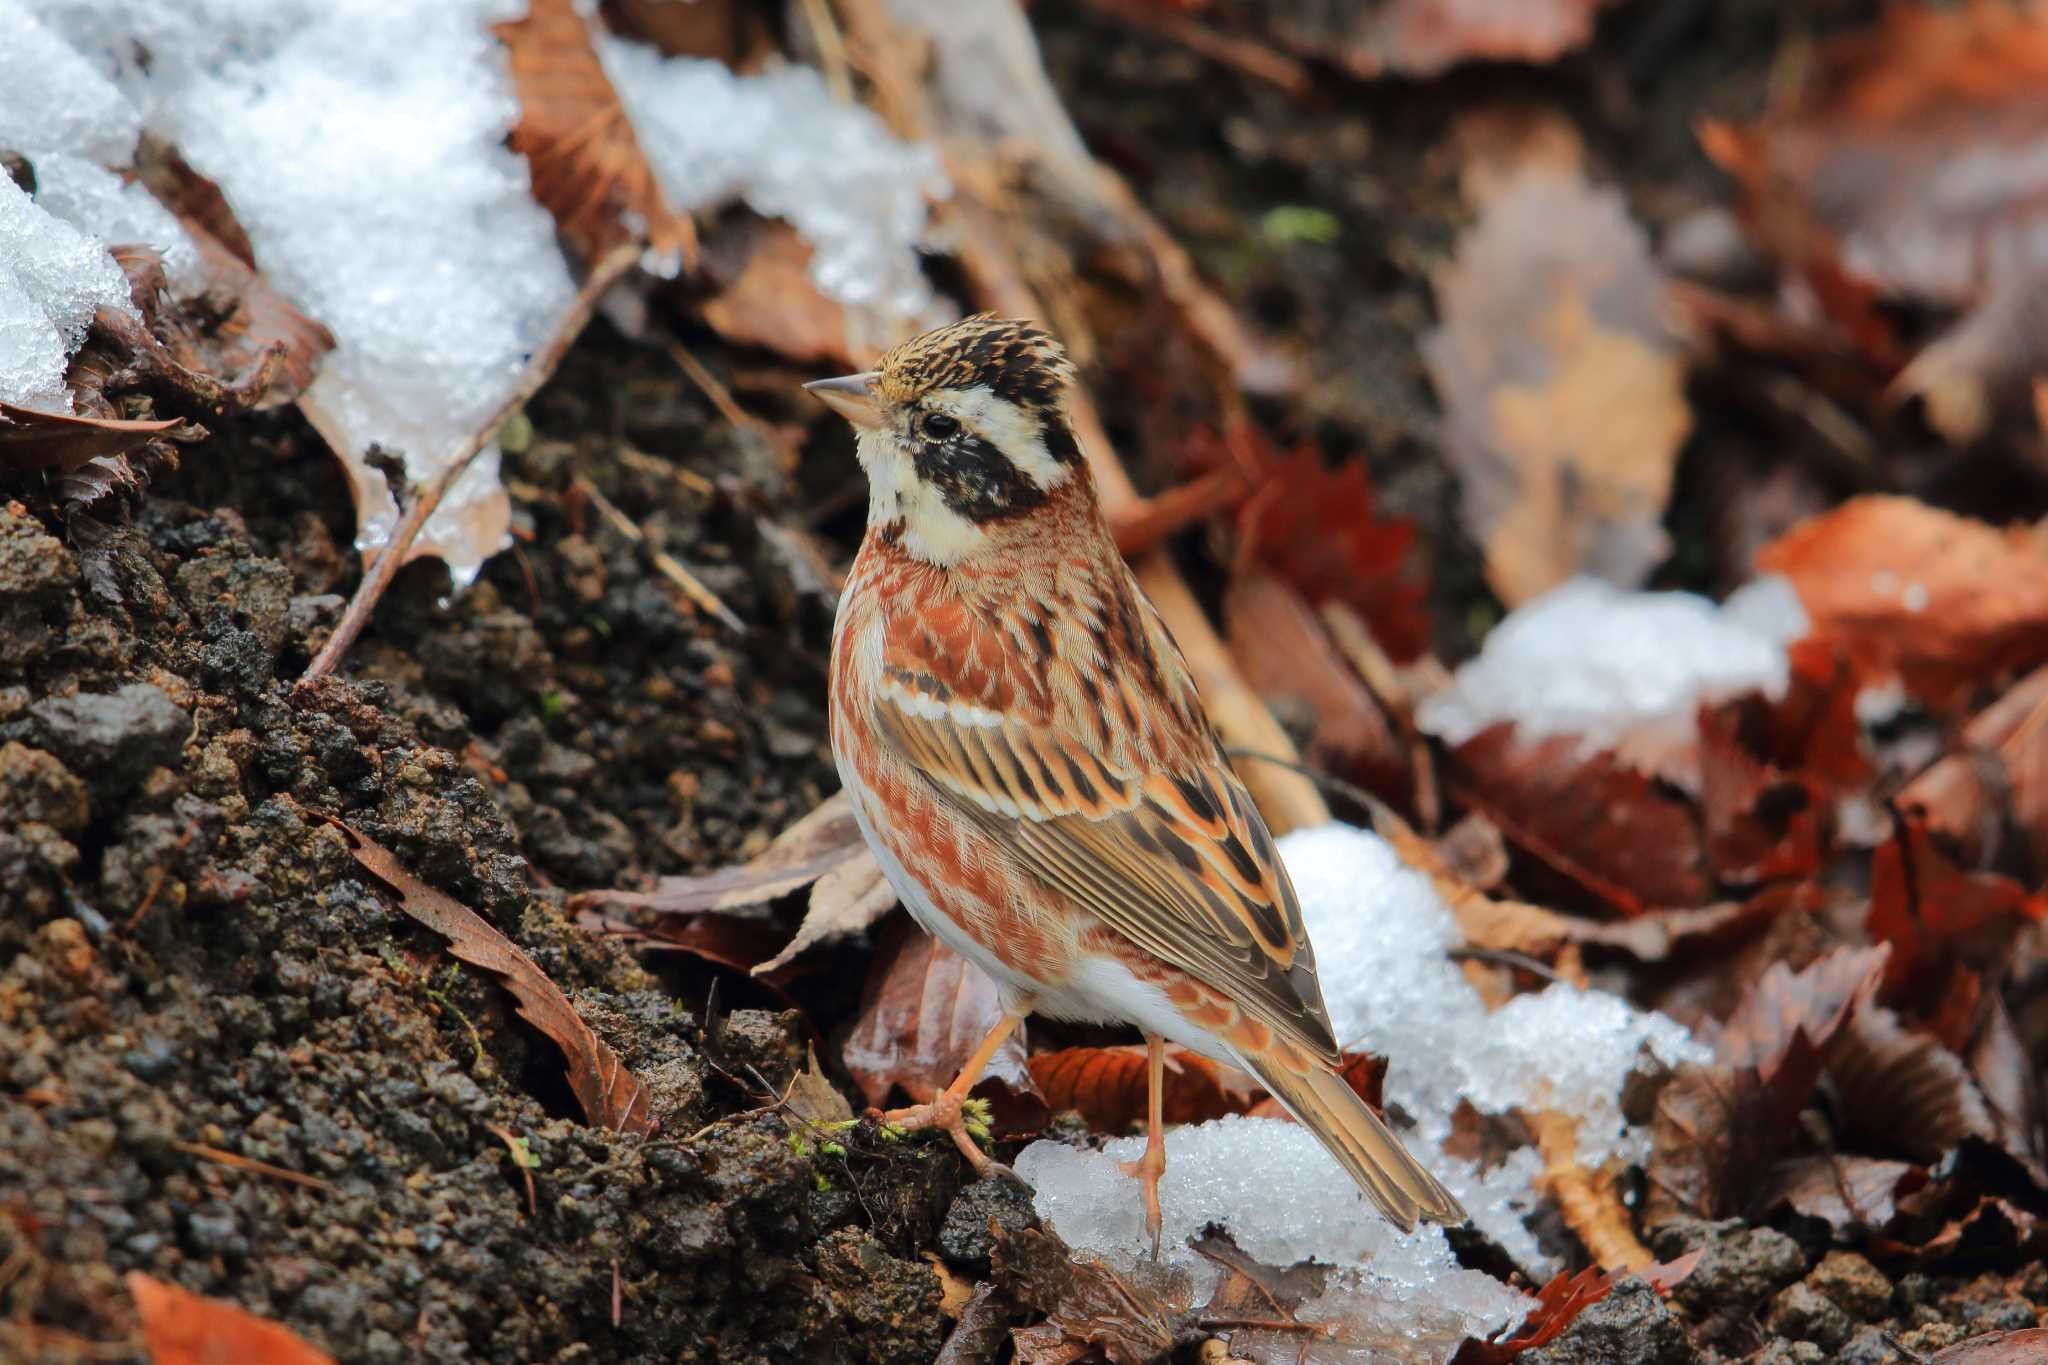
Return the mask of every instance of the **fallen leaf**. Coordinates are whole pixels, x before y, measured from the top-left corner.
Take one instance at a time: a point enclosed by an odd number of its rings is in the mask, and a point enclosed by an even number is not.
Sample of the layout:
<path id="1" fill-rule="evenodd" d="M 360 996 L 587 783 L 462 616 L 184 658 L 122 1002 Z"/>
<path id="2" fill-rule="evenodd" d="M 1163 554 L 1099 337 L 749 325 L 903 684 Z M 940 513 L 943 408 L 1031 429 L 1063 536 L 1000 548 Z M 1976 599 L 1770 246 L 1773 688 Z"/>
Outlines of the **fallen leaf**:
<path id="1" fill-rule="evenodd" d="M 934 1360 L 933 1365 L 989 1365 L 998 1359 L 1002 1344 L 1007 1337 L 1009 1313 L 1000 1293 L 992 1282 L 983 1282 L 973 1287 L 972 1295 L 957 1314 L 957 1322 Z"/>
<path id="2" fill-rule="evenodd" d="M 2038 375 L 2048 372 L 2048 315 L 2042 300 L 2048 289 L 2048 261 L 2006 271 L 1959 321 L 1924 347 L 1895 377 L 1890 390 L 1895 397 L 1918 399 L 1929 424 L 1953 446 L 1965 447 L 1985 437 L 2000 418 L 2026 419 L 2033 411 L 2033 387 Z"/>
<path id="3" fill-rule="evenodd" d="M 135 1270 L 125 1276 L 125 1284 L 136 1302 L 143 1338 L 153 1365 L 334 1365 L 334 1357 L 310 1344 L 285 1327 L 258 1316 L 233 1303 L 205 1297 Z"/>
<path id="4" fill-rule="evenodd" d="M 1150 1365 L 1173 1347 L 1186 1329 L 1188 1305 L 1169 1301 L 1156 1290 L 1140 1286 L 1097 1261 L 1076 1256 L 1053 1233 L 1027 1228 L 1004 1233 L 994 1244 L 992 1255 L 996 1283 L 1020 1303 L 1045 1315 L 1058 1336 L 1040 1332 L 1033 1350 L 1051 1351 L 1066 1343 L 1098 1348 L 1113 1365 Z M 1056 1354 L 1040 1354 L 1034 1359 L 1058 1359 Z"/>
<path id="5" fill-rule="evenodd" d="M 1759 1203 L 1764 1212 L 1784 1205 L 1804 1216 L 1824 1220 L 1845 1242 L 1856 1243 L 1863 1235 L 1888 1229 L 1898 1213 L 1897 1199 L 1925 1185 L 1929 1175 L 1924 1167 L 1901 1161 L 1833 1153 L 1786 1160 L 1777 1165 L 1771 1186 Z"/>
<path id="6" fill-rule="evenodd" d="M 1544 156 L 1505 180 L 1434 281 L 1442 324 L 1424 340 L 1424 356 L 1445 411 L 1444 455 L 1460 477 L 1462 520 L 1484 552 L 1488 582 L 1508 607 L 1519 605 L 1580 572 L 1594 574 L 1625 587 L 1638 586 L 1669 549 L 1661 524 L 1680 448 L 1691 428 L 1682 351 L 1665 318 L 1664 279 L 1642 231 L 1630 218 L 1619 193 L 1590 185 L 1577 168 Z"/>
<path id="7" fill-rule="evenodd" d="M 530 0 L 525 17 L 495 25 L 493 30 L 506 45 L 511 76 L 522 114 L 508 141 L 531 165 L 534 196 L 553 216 L 562 235 L 586 265 L 595 262 L 616 246 L 642 239 L 661 256 L 682 257 L 694 251 L 694 234 L 688 219 L 674 214 L 663 198 L 625 110 L 596 53 L 586 21 L 572 0 Z"/>
<path id="8" fill-rule="evenodd" d="M 1922 1162 L 1934 1162 L 1968 1136 L 1996 1142 L 1998 1127 L 1962 1060 L 1929 1034 L 1907 1028 L 1893 1010 L 1867 1005 L 1850 1018 L 1827 1062 L 1827 1074 L 1839 1094 L 1839 1114 L 1845 1135 L 1861 1150 L 1900 1153 Z"/>
<path id="9" fill-rule="evenodd" d="M 1893 946 L 1885 977 L 1885 997 L 1893 1002 L 1928 1010 L 1948 988 L 1956 968 L 1972 969 L 1986 980 L 2000 981 L 2018 935 L 2030 924 L 2048 918 L 2048 895 L 2027 892 L 2018 882 L 1996 874 L 1962 870 L 1939 845 L 1922 819 L 1905 813 L 1896 818 L 1894 835 L 1877 849 L 1871 866 L 1871 905 L 1866 928 L 1872 937 Z"/>
<path id="10" fill-rule="evenodd" d="M 1988 1334 L 1972 1338 L 1945 1348 L 1928 1358 L 1928 1365 L 2035 1365 L 2048 1356 L 2048 1328 L 2037 1327 Z"/>
<path id="11" fill-rule="evenodd" d="M 1704 708 L 1698 726 L 1702 811 L 1707 858 L 1720 884 L 1747 887 L 1774 880 L 1804 878 L 1818 871 L 1832 832 L 1832 809 L 1822 785 L 1804 775 L 1782 772 L 1747 750 L 1738 733 L 1733 708 Z"/>
<path id="12" fill-rule="evenodd" d="M 1755 126 L 1735 133 L 1752 147 L 1748 162 L 1734 167 L 1749 191 L 1785 212 L 1803 213 L 1839 242 L 1839 264 L 1850 277 L 1891 296 L 1956 306 L 1970 302 L 1999 268 L 2048 262 L 2048 219 L 2044 219 L 2042 156 L 2048 145 L 2048 105 L 2039 96 L 2048 75 L 2048 7 L 2000 0 L 1969 0 L 1955 5 L 1905 3 L 1886 6 L 1877 25 L 1821 44 L 1809 66 L 1810 79 Z"/>
<path id="13" fill-rule="evenodd" d="M 823 1073 L 818 1061 L 815 1044 L 808 1044 L 806 1068 L 794 1075 L 781 1099 L 786 1121 L 793 1132 L 802 1132 L 817 1126 L 844 1122 L 854 1117 L 850 1105 Z"/>
<path id="14" fill-rule="evenodd" d="M 1791 1137 L 1844 1027 L 1875 988 L 1883 967 L 1884 949 L 1839 949 L 1797 974 L 1778 962 L 1767 971 L 1722 1032 L 1719 1060 L 1711 1064 L 1683 1063 L 1659 1094 L 1652 1125 L 1653 1150 L 1648 1166 L 1647 1221 L 1654 1227 L 1682 1214 L 1714 1219 L 1748 1212 L 1765 1186 L 1775 1160 Z"/>
<path id="15" fill-rule="evenodd" d="M 1618 1162 L 1594 1169 L 1579 1160 L 1579 1123 L 1574 1117 L 1551 1109 L 1526 1115 L 1545 1165 L 1535 1184 L 1552 1198 L 1564 1223 L 1579 1240 L 1595 1265 L 1610 1271 L 1632 1271 L 1654 1264 L 1654 1258 L 1636 1235 L 1633 1215 L 1621 1197 Z"/>
<path id="16" fill-rule="evenodd" d="M 792 362 L 824 368 L 830 372 L 861 369 L 873 358 L 870 354 L 855 355 L 849 345 L 845 307 L 821 292 L 810 271 L 814 248 L 788 223 L 746 216 L 724 221 L 704 251 L 703 271 L 714 291 L 695 303 L 695 312 L 730 344 L 771 350 Z"/>
<path id="17" fill-rule="evenodd" d="M 1758 572 L 1782 574 L 1792 582 L 1813 625 L 1807 638 L 1839 650 L 1866 677 L 1894 669 L 1912 694 L 1939 704 L 1995 675 L 2048 662 L 2048 556 L 2029 532 L 2005 532 L 1904 497 L 1866 495 L 1799 525 L 1762 550 L 1757 561 Z"/>
<path id="18" fill-rule="evenodd" d="M 1144 1045 L 1101 1047 L 1072 1047 L 1033 1055 L 1028 1062 L 1029 1072 L 1049 1110 L 1077 1110 L 1097 1133 L 1120 1134 L 1145 1121 L 1148 1102 L 1147 1055 Z M 1252 1096 L 1234 1087 L 1222 1068 L 1202 1056 L 1169 1046 L 1162 1091 L 1164 1121 L 1169 1124 L 1199 1122 L 1248 1110 Z"/>
<path id="19" fill-rule="evenodd" d="M 1585 45 L 1591 39 L 1598 11 L 1610 0 L 1372 0 L 1358 5 L 1293 5 L 1278 7 L 1264 20 L 1274 41 L 1307 57 L 1335 62 L 1354 75 L 1366 79 L 1392 74 L 1414 77 L 1431 76 L 1465 62 L 1518 62 L 1543 65 Z"/>
<path id="20" fill-rule="evenodd" d="M 928 1102 L 955 1079 L 965 1061 L 1001 1018 L 998 987 L 985 973 L 923 932 L 905 915 L 882 934 L 871 965 L 860 1013 L 841 1053 L 844 1063 L 870 1106 L 881 1106 L 896 1088 L 918 1104 Z M 1036 1094 L 1018 1031 L 998 1050 L 984 1074 L 1019 1096 Z"/>
<path id="21" fill-rule="evenodd" d="M 878 923 L 899 901 L 874 857 L 864 851 L 863 855 L 846 858 L 812 884 L 806 914 L 796 934 L 775 956 L 751 968 L 754 974 L 763 975 L 779 969 L 813 946 L 858 934 Z"/>
<path id="22" fill-rule="evenodd" d="M 1669 1262 L 1647 1265 L 1637 1270 L 1611 1273 L 1593 1265 L 1574 1273 L 1559 1273 L 1536 1292 L 1537 1305 L 1510 1334 L 1496 1341 L 1467 1340 L 1449 1365 L 1506 1365 L 1524 1352 L 1546 1344 L 1561 1335 L 1582 1312 L 1607 1298 L 1618 1282 L 1633 1275 L 1646 1281 L 1661 1295 L 1667 1295 L 1688 1277 L 1704 1252 L 1695 1251 Z"/>
<path id="23" fill-rule="evenodd" d="M 1377 701 L 1332 645 L 1321 621 L 1292 586 L 1268 572 L 1255 569 L 1232 574 L 1223 592 L 1222 617 L 1227 640 L 1248 684 L 1281 716 L 1305 713 L 1314 723 L 1306 753 L 1312 766 L 1349 777 L 1372 789 L 1398 792 L 1408 784 L 1409 766 L 1405 743 L 1396 737 Z"/>
<path id="24" fill-rule="evenodd" d="M 1355 457 L 1330 463 L 1316 446 L 1305 444 L 1283 455 L 1259 428 L 1242 424 L 1219 435 L 1202 431 L 1192 438 L 1182 457 L 1196 470 L 1242 470 L 1254 488 L 1239 514 L 1239 565 L 1262 564 L 1314 605 L 1341 600 L 1367 621 L 1376 642 L 1398 662 L 1413 660 L 1427 645 L 1431 633 L 1423 605 L 1428 586 L 1416 556 L 1417 536 L 1413 523 L 1381 515 L 1364 460 Z"/>
<path id="25" fill-rule="evenodd" d="M 2048 666 L 2029 674 L 1965 725 L 1954 749 L 1919 774 L 1895 798 L 1896 807 L 1949 840 L 1966 865 L 1989 866 L 2008 852 L 2010 830 L 2024 843 L 2035 879 L 2048 873 Z"/>
<path id="26" fill-rule="evenodd" d="M 1803 1066 L 1798 1054 L 1808 1047 L 1822 1051 L 1866 1005 L 1881 978 L 1890 950 L 1880 947 L 1836 949 L 1797 973 L 1783 962 L 1773 963 L 1760 977 L 1723 1028 L 1717 1043 L 1718 1059 L 1732 1066 L 1756 1068 L 1769 1080 L 1788 1064 Z"/>
<path id="27" fill-rule="evenodd" d="M 744 865 L 695 876 L 663 877 L 651 893 L 615 890 L 580 892 L 570 902 L 577 906 L 612 903 L 676 914 L 732 910 L 773 900 L 809 885 L 847 862 L 871 857 L 844 792 L 835 794 L 782 833 L 762 853 Z"/>
<path id="28" fill-rule="evenodd" d="M 499 977 L 517 1000 L 519 1014 L 554 1041 L 567 1059 L 569 1084 L 590 1123 L 635 1136 L 651 1133 L 659 1126 L 648 1095 L 608 1044 L 593 1033 L 555 983 L 521 949 L 473 911 L 414 877 L 385 849 L 339 821 L 332 821 L 362 870 L 398 894 L 404 912 L 448 941 L 450 954 Z"/>
<path id="29" fill-rule="evenodd" d="M 2044 1189 L 2048 1184 L 2048 1097 L 2044 1097 L 2044 1077 L 2032 1059 L 2002 996 L 1994 992 L 1986 1003 L 1985 1018 L 1966 1054 L 1966 1061 L 1992 1117 L 1999 1144 L 2029 1168 Z"/>
<path id="30" fill-rule="evenodd" d="M 139 448 L 180 425 L 179 420 L 121 420 L 43 411 L 0 402 L 0 464 L 16 469 L 73 472 Z"/>
<path id="31" fill-rule="evenodd" d="M 1510 723 L 1486 729 L 1452 751 L 1448 787 L 1460 802 L 1487 815 L 1509 840 L 1623 915 L 1640 915 L 1649 907 L 1699 906 L 1708 900 L 1710 887 L 1700 830 L 1688 803 L 1609 751 L 1584 752 L 1578 736 L 1554 736 L 1529 744 L 1518 739 Z"/>

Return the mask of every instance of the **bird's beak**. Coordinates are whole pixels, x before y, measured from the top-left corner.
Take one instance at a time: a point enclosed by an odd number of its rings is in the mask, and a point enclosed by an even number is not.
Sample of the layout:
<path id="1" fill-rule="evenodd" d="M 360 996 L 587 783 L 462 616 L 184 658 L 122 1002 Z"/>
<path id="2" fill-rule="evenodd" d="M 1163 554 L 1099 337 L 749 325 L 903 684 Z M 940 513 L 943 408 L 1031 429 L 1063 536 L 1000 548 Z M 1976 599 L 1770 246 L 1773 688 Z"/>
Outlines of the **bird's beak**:
<path id="1" fill-rule="evenodd" d="M 875 389 L 878 372 L 866 372 L 808 382 L 804 387 L 858 428 L 877 429 L 882 425 L 881 409 Z"/>

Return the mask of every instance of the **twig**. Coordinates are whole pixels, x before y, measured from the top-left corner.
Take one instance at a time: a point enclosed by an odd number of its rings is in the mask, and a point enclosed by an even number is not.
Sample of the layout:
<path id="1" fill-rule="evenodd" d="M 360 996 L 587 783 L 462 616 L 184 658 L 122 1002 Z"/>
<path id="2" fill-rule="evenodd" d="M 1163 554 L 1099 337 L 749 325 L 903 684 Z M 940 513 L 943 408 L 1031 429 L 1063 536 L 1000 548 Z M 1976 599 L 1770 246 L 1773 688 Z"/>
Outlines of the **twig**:
<path id="1" fill-rule="evenodd" d="M 633 543 L 647 548 L 656 568 L 679 587 L 700 608 L 737 633 L 745 634 L 747 628 L 744 622 L 714 593 L 677 560 L 665 551 L 647 545 L 645 533 L 598 489 L 586 476 L 577 475 L 573 484 L 609 524 Z"/>
<path id="2" fill-rule="evenodd" d="M 182 1152 L 228 1167 L 300 1185 L 329 1194 L 334 1193 L 334 1187 L 327 1181 L 266 1162 L 202 1144 L 181 1140 L 170 1140 L 167 1145 Z"/>
<path id="3" fill-rule="evenodd" d="M 456 451 L 441 473 L 411 500 L 390 540 L 371 563 L 334 632 L 296 684 L 304 690 L 329 675 L 365 627 L 375 607 L 397 573 L 408 560 L 412 546 L 450 488 L 486 446 L 504 421 L 533 397 L 555 372 L 564 356 L 588 324 L 604 294 L 639 260 L 641 245 L 630 242 L 615 248 L 598 262 L 562 317 L 549 341 L 531 356 L 512 392 Z"/>
<path id="4" fill-rule="evenodd" d="M 619 1256 L 613 1256 L 611 1260 L 612 1278 L 611 1313 L 612 1326 L 616 1329 L 621 1325 L 623 1317 L 623 1289 Z"/>
<path id="5" fill-rule="evenodd" d="M 806 22 L 817 45 L 820 63 L 825 73 L 828 88 L 834 99 L 841 103 L 853 103 L 853 89 L 845 46 L 827 0 L 803 0 Z"/>
<path id="6" fill-rule="evenodd" d="M 151 880 L 142 900 L 124 923 L 123 932 L 132 934 L 157 900 L 168 878 L 170 871 L 192 842 L 195 830 L 189 829 L 181 836 L 165 861 L 153 870 Z"/>
<path id="7" fill-rule="evenodd" d="M 738 427 L 760 430 L 764 425 L 760 420 L 740 407 L 727 386 L 714 375 L 681 342 L 671 341 L 669 347 L 671 357 L 727 421 Z"/>

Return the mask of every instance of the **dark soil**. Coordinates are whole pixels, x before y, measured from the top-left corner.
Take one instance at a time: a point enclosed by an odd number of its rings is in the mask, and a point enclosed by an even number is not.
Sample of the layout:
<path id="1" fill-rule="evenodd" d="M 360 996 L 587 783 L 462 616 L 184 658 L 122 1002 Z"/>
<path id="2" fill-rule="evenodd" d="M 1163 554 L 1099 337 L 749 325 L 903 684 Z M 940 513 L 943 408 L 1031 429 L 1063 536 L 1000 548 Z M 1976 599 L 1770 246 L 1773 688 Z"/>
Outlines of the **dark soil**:
<path id="1" fill-rule="evenodd" d="M 832 789 L 822 689 L 831 602 L 790 527 L 822 526 L 831 556 L 851 551 L 854 469 L 824 440 L 799 464 L 767 433 L 726 424 L 662 353 L 634 347 L 600 325 L 577 348 L 505 458 L 519 542 L 451 605 L 437 565 L 408 568 L 336 678 L 296 701 L 289 691 L 357 580 L 344 482 L 315 436 L 288 417 L 242 420 L 186 453 L 123 526 L 81 550 L 44 501 L 0 502 L 0 1360 L 132 1359 L 133 1311 L 121 1275 L 137 1269 L 277 1318 L 348 1361 L 930 1361 L 948 1330 L 928 1252 L 970 1280 L 988 1271 L 990 1215 L 1010 1227 L 1024 1212 L 988 1189 L 956 1202 L 964 1170 L 945 1144 L 846 1142 L 846 1154 L 811 1152 L 762 1101 L 854 1008 L 864 953 L 843 947 L 796 981 L 802 1017 L 764 986 L 684 954 L 635 954 L 570 922 L 564 895 L 747 856 Z M 1306 344 L 1315 382 L 1288 418 L 1295 432 L 1368 457 L 1393 509 L 1420 522 L 1431 544 L 1440 639 L 1453 654 L 1492 611 L 1456 522 L 1415 340 L 1430 323 L 1427 274 L 1460 225 L 1451 172 L 1431 155 L 1454 112 L 1477 96 L 1556 96 L 1600 110 L 1632 198 L 1654 224 L 1712 199 L 1680 111 L 1753 99 L 1784 21 L 1773 4 L 1717 6 L 1674 41 L 1611 25 L 1597 54 L 1548 73 L 1477 72 L 1422 89 L 1345 87 L 1301 105 L 1066 3 L 1041 5 L 1050 62 L 1083 126 L 1251 317 Z M 1728 1252 L 1671 1319 L 1649 1294 L 1619 1293 L 1541 1360 L 1886 1359 L 1883 1331 L 1928 1353 L 1962 1333 L 2038 1322 L 2048 1280 L 1868 1275 L 1785 1238 Z M 356 867 L 328 817 L 347 821 L 520 942 L 654 1093 L 662 1135 L 641 1143 L 583 1125 L 554 1048 Z M 748 626 L 743 636 L 706 617 L 594 510 L 577 481 L 589 482 L 700 577 Z M 1242 230 L 1287 203 L 1322 208 L 1347 224 L 1339 242 L 1278 244 Z M 311 1185 L 220 1159 L 223 1153 L 314 1179 Z M 1111 419 L 1136 427 L 1104 384 Z"/>

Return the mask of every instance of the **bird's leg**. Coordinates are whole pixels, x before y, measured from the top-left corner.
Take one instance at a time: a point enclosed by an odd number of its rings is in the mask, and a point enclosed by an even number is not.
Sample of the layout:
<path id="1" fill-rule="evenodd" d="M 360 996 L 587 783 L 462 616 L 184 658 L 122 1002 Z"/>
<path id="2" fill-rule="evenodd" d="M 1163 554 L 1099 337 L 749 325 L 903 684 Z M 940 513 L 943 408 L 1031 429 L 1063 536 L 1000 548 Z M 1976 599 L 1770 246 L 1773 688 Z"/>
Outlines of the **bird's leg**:
<path id="1" fill-rule="evenodd" d="M 1148 1110 L 1147 1140 L 1144 1152 L 1137 1161 L 1121 1164 L 1125 1173 L 1140 1180 L 1145 1211 L 1145 1227 L 1151 1242 L 1151 1257 L 1156 1262 L 1159 1255 L 1163 1217 L 1158 1186 L 1166 1166 L 1163 1124 L 1164 1040 L 1157 1035 L 1147 1034 Z"/>
<path id="2" fill-rule="evenodd" d="M 1021 1004 L 1015 1012 L 1006 1013 L 982 1040 L 950 1086 L 930 1102 L 880 1114 L 883 1122 L 904 1130 L 936 1129 L 947 1133 L 979 1177 L 985 1178 L 1001 1168 L 980 1148 L 968 1130 L 964 1109 L 969 1094 L 999 1049 L 1022 1022 L 1029 1007 Z"/>

